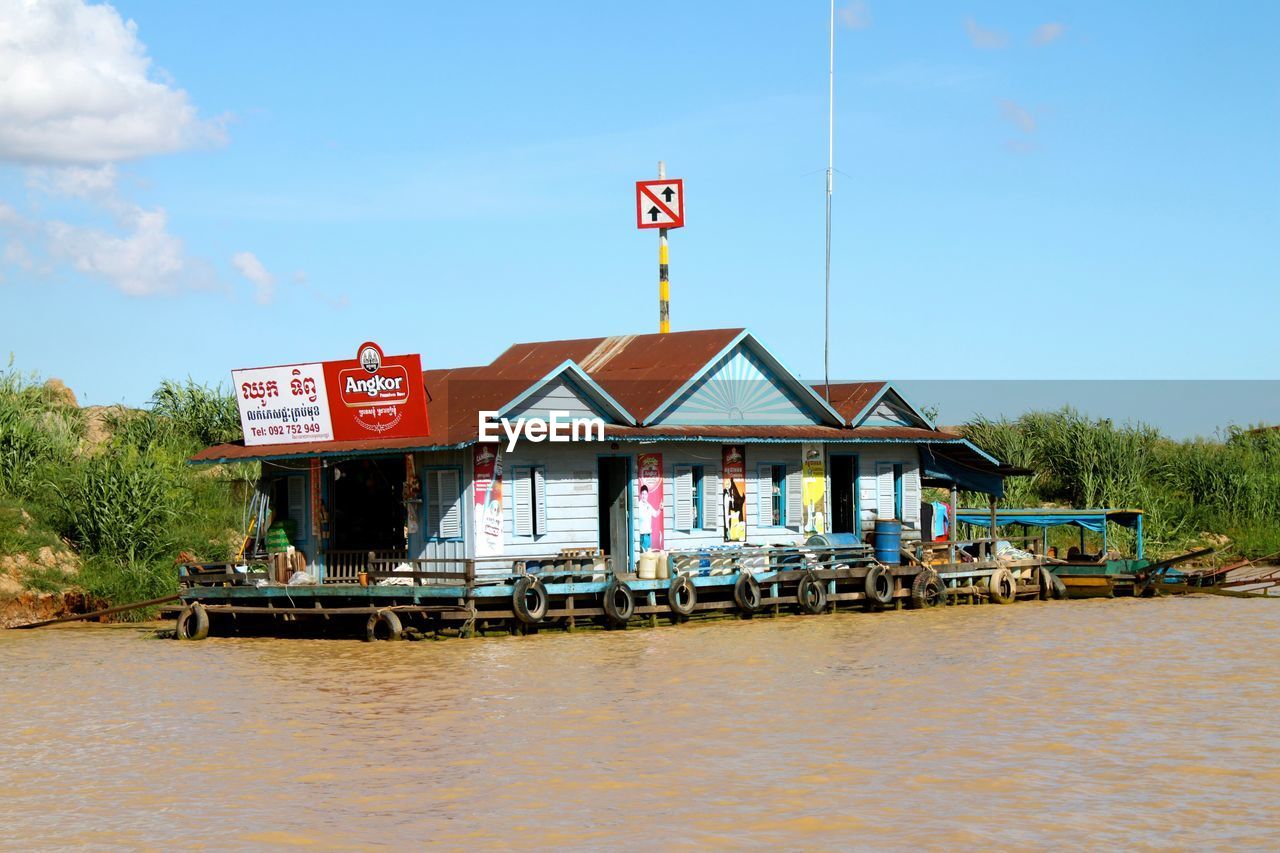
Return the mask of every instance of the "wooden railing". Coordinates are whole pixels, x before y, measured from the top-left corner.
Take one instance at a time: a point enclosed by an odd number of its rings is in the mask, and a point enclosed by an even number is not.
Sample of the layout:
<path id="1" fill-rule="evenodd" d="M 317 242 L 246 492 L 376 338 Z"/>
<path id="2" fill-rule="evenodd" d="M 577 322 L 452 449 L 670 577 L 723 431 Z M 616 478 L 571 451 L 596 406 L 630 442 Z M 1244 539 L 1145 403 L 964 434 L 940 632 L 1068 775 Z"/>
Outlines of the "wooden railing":
<path id="1" fill-rule="evenodd" d="M 392 580 L 401 583 L 408 581 L 408 585 L 471 585 L 475 579 L 475 566 L 473 560 L 453 558 L 416 558 L 412 559 L 396 558 L 371 558 L 366 569 L 367 583 L 373 585 L 385 580 Z M 413 567 L 410 571 L 400 570 L 404 564 Z"/>
<path id="2" fill-rule="evenodd" d="M 179 585 L 185 587 L 218 585 L 225 584 L 247 584 L 269 579 L 269 571 L 265 569 L 257 569 L 249 568 L 237 571 L 236 566 L 230 563 L 220 563 L 216 564 L 179 564 Z"/>
<path id="3" fill-rule="evenodd" d="M 369 570 L 371 560 L 401 562 L 407 560 L 407 551 L 400 549 L 369 550 L 365 549 L 333 549 L 324 552 L 325 566 L 324 583 L 357 583 L 360 573 Z"/>

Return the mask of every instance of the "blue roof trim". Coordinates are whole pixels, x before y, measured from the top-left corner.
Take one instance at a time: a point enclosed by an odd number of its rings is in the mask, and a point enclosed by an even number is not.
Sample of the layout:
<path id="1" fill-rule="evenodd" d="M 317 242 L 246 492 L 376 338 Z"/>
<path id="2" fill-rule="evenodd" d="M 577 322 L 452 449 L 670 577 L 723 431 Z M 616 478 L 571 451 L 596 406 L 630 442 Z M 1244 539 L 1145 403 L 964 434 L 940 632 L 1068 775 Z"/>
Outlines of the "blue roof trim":
<path id="1" fill-rule="evenodd" d="M 738 346 L 744 344 L 750 347 L 776 377 L 790 388 L 802 401 L 806 400 L 813 405 L 813 410 L 831 425 L 844 426 L 843 418 L 810 386 L 796 377 L 765 347 L 749 331 L 743 330 L 719 352 L 705 363 L 696 373 L 650 413 L 645 416 L 642 422 L 646 424 L 652 423 L 678 403 L 684 394 L 698 382 L 706 377 L 715 366 Z"/>
<path id="2" fill-rule="evenodd" d="M 504 416 L 548 384 L 566 373 L 600 406 L 625 425 L 638 426 L 636 418 L 609 394 L 572 360 L 566 360 L 541 379 L 531 385 L 510 401 L 499 409 L 499 417 Z"/>

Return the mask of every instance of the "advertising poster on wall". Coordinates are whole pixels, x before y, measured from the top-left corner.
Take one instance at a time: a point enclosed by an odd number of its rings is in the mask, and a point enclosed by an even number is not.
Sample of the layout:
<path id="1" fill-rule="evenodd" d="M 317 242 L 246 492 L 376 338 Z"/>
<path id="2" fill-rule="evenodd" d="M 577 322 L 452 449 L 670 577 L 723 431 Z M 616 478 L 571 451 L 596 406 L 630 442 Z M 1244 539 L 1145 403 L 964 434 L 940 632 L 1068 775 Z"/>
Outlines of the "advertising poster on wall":
<path id="1" fill-rule="evenodd" d="M 746 489 L 746 474 L 745 447 L 740 445 L 724 445 L 722 449 L 724 536 L 726 541 L 741 542 L 745 541 L 747 536 L 746 515 L 747 494 Z"/>
<path id="2" fill-rule="evenodd" d="M 502 481 L 503 477 L 500 445 L 479 444 L 474 447 L 474 502 L 473 515 L 475 531 L 475 554 L 477 558 L 501 556 L 503 548 L 503 494 Z"/>
<path id="3" fill-rule="evenodd" d="M 638 456 L 639 488 L 637 515 L 641 550 L 662 550 L 664 546 L 663 471 L 661 454 L 653 453 L 643 453 Z"/>
<path id="4" fill-rule="evenodd" d="M 825 491 L 825 466 L 821 444 L 802 444 L 802 490 L 803 506 L 802 531 L 809 535 L 826 533 Z"/>

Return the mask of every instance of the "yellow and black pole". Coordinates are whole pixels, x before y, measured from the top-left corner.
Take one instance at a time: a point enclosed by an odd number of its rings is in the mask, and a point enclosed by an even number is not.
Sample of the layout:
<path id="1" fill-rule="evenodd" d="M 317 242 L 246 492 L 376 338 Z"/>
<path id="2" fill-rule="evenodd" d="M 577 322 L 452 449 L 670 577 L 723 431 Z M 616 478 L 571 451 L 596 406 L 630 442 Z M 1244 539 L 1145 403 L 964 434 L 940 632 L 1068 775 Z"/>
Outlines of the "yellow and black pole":
<path id="1" fill-rule="evenodd" d="M 666 334 L 670 332 L 670 294 L 669 277 L 668 229 L 664 227 L 659 229 L 659 328 L 660 334 Z M 658 179 L 665 179 L 665 165 L 663 160 L 658 162 Z"/>

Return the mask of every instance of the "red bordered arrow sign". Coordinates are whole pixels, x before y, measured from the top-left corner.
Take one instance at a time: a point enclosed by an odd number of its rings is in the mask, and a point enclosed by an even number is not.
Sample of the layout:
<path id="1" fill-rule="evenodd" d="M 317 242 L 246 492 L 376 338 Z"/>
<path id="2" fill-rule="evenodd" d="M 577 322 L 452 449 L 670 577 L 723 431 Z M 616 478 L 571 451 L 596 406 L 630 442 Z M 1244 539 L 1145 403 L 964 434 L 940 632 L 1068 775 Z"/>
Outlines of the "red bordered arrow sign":
<path id="1" fill-rule="evenodd" d="M 637 218 L 637 227 L 641 229 L 652 228 L 679 228 L 684 226 L 683 187 L 682 179 L 658 179 L 636 182 Z"/>

